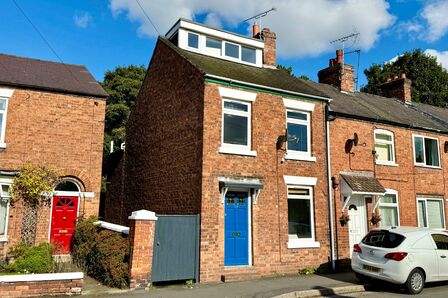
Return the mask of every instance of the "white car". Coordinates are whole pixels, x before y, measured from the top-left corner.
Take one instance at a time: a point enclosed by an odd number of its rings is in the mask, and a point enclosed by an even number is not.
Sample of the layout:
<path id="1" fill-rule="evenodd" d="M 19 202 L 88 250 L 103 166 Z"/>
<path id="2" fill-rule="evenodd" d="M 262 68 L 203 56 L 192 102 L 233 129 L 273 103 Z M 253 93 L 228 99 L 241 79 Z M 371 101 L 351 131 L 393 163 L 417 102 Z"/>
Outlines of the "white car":
<path id="1" fill-rule="evenodd" d="M 403 284 L 410 294 L 417 294 L 422 291 L 426 282 L 441 281 L 448 280 L 448 234 L 446 231 L 432 230 L 426 228 L 406 227 L 389 227 L 371 230 L 362 240 L 359 244 L 354 244 L 351 262 L 352 268 L 357 276 L 361 281 L 365 281 L 370 278 L 378 279 L 388 281 L 397 284 Z"/>

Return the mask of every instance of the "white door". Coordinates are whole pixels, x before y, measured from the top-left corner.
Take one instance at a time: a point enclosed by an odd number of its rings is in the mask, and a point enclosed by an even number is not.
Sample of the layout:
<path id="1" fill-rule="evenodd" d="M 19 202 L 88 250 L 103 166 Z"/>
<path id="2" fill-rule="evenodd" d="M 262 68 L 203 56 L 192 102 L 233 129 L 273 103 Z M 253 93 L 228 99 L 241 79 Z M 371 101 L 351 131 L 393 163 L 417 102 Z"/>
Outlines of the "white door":
<path id="1" fill-rule="evenodd" d="M 367 233 L 366 207 L 365 198 L 362 196 L 352 196 L 348 204 L 348 213 L 350 220 L 348 224 L 349 226 L 349 235 L 350 253 L 350 257 L 353 250 L 353 245 L 359 243 L 362 239 Z"/>

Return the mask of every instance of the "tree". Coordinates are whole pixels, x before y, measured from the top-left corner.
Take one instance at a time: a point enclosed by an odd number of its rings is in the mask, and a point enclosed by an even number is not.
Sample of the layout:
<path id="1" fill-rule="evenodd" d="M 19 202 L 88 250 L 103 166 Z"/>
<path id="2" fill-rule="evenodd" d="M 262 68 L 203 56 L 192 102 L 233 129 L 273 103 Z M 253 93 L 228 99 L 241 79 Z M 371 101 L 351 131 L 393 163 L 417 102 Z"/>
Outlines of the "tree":
<path id="1" fill-rule="evenodd" d="M 104 82 L 101 84 L 105 90 L 109 93 L 109 97 L 107 100 L 105 126 L 105 130 L 103 150 L 103 156 L 106 158 L 110 151 L 110 142 L 113 141 L 118 146 L 125 141 L 125 127 L 131 110 L 135 103 L 140 88 L 146 72 L 146 68 L 143 66 L 130 65 L 117 67 L 113 70 L 110 70 L 105 73 Z"/>
<path id="2" fill-rule="evenodd" d="M 295 77 L 304 80 L 311 80 L 306 75 L 302 75 L 298 77 L 293 74 L 293 70 L 292 66 L 289 66 L 287 67 L 283 65 L 280 64 L 276 66 L 279 70 L 284 71 L 293 77 Z"/>
<path id="3" fill-rule="evenodd" d="M 396 76 L 404 72 L 408 78 L 412 80 L 412 101 L 419 102 L 440 106 L 447 106 L 448 102 L 448 73 L 437 61 L 435 57 L 427 55 L 419 49 L 410 52 L 406 52 L 399 56 L 395 61 L 382 64 L 374 64 L 364 71 L 368 81 L 367 85 L 362 87 L 361 91 L 374 94 L 381 95 L 381 90 L 379 86 L 392 76 Z"/>

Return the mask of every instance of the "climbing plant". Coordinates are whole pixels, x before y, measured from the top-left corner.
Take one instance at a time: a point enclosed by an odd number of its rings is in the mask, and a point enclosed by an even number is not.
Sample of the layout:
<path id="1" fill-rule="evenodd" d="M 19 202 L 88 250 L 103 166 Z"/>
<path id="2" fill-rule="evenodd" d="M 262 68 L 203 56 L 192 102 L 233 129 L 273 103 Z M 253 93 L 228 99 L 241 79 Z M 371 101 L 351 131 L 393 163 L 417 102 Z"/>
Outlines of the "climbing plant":
<path id="1" fill-rule="evenodd" d="M 14 179 L 11 188 L 12 205 L 21 202 L 24 208 L 21 233 L 21 239 L 23 244 L 32 246 L 35 242 L 38 213 L 39 208 L 51 205 L 51 198 L 55 187 L 60 180 L 60 176 L 59 172 L 56 168 L 47 166 L 38 166 L 30 164 L 26 164 L 19 172 L 19 173 Z"/>

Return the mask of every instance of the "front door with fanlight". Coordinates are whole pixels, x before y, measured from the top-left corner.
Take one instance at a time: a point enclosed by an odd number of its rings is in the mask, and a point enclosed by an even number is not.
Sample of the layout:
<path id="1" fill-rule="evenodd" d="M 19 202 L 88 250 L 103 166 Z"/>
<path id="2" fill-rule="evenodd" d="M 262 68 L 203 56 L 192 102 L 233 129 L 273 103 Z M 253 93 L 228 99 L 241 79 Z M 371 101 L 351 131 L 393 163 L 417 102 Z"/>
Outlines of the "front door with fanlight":
<path id="1" fill-rule="evenodd" d="M 367 223 L 366 202 L 364 196 L 355 195 L 350 198 L 348 205 L 349 224 L 348 222 L 349 232 L 350 256 L 351 256 L 354 244 L 360 243 L 363 238 L 367 233 Z"/>
<path id="2" fill-rule="evenodd" d="M 54 196 L 53 199 L 52 215 L 51 224 L 50 241 L 54 246 L 54 254 L 67 254 L 70 252 L 72 239 L 73 236 L 77 218 L 78 206 L 78 197 L 70 196 Z"/>

